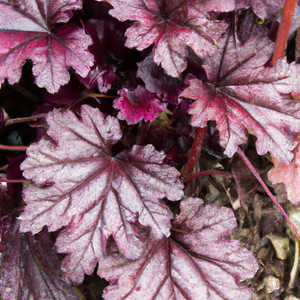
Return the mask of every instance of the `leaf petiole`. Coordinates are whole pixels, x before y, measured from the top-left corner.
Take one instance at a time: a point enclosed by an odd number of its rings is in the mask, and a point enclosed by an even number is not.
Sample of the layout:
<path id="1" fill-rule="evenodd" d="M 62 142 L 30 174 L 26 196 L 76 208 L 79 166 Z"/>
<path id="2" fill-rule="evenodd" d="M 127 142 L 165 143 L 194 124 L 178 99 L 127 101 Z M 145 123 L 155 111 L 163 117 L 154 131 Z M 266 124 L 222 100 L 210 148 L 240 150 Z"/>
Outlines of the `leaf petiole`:
<path id="1" fill-rule="evenodd" d="M 24 179 L 26 178 L 20 179 L 10 179 L 0 178 L 0 182 L 13 183 L 18 183 L 29 182 L 32 180 L 28 179 Z"/>
<path id="2" fill-rule="evenodd" d="M 215 169 L 210 169 L 212 170 L 207 170 L 191 174 L 188 175 L 183 178 L 183 183 L 187 182 L 195 178 L 204 176 L 213 175 L 219 175 L 230 178 L 234 178 L 233 177 L 230 173 L 225 172 Z"/>
<path id="3" fill-rule="evenodd" d="M 293 16 L 297 0 L 286 0 L 285 2 L 282 16 L 281 23 L 278 35 L 276 42 L 274 53 L 271 61 L 271 65 L 274 66 L 278 59 L 281 58 L 284 52 L 286 45 Z"/>
<path id="4" fill-rule="evenodd" d="M 254 167 L 249 160 L 245 155 L 242 150 L 238 147 L 237 153 L 243 158 L 246 164 L 253 174 L 263 187 L 266 192 L 283 215 L 287 221 L 292 227 L 295 233 L 295 239 L 297 243 L 299 240 L 298 236 L 298 232 L 297 228 L 292 222 L 282 208 L 270 191 Z"/>
<path id="5" fill-rule="evenodd" d="M 26 151 L 28 147 L 29 146 L 14 146 L 4 145 L 0 145 L 0 150 L 4 150 L 17 151 Z"/>
<path id="6" fill-rule="evenodd" d="M 35 121 L 46 116 L 48 114 L 46 113 L 41 113 L 43 114 L 39 114 L 28 117 L 17 118 L 11 119 L 6 120 L 5 125 L 6 126 L 12 125 L 13 124 L 27 122 L 31 121 Z"/>

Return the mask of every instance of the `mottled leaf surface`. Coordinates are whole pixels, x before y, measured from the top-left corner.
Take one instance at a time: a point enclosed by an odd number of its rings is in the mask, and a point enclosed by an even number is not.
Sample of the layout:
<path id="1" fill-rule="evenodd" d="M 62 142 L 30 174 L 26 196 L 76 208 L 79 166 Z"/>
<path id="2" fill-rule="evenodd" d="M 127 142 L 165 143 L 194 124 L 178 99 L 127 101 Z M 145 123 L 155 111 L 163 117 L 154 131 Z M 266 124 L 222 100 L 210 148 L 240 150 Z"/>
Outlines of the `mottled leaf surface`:
<path id="1" fill-rule="evenodd" d="M 273 158 L 274 167 L 269 171 L 268 175 L 268 179 L 274 184 L 284 182 L 288 198 L 294 205 L 300 204 L 300 181 L 299 183 L 300 175 L 300 148 L 298 144 L 294 151 L 295 155 L 291 163 L 287 165 L 278 160 Z"/>
<path id="2" fill-rule="evenodd" d="M 148 121 L 153 121 L 157 117 L 159 113 L 165 110 L 166 104 L 157 99 L 156 94 L 149 92 L 144 86 L 140 85 L 133 91 L 129 91 L 128 89 L 124 88 L 118 91 L 118 93 L 121 97 L 115 100 L 113 106 L 120 111 L 117 116 L 119 120 L 126 120 L 128 124 L 136 124 L 143 119 L 147 122 Z"/>
<path id="3" fill-rule="evenodd" d="M 70 254 L 64 259 L 62 266 L 67 277 L 75 283 L 82 282 L 84 273 L 91 274 L 98 260 L 106 254 L 105 250 L 108 238 L 112 235 L 122 253 L 129 259 L 135 259 L 141 255 L 148 232 L 147 227 L 151 229 L 153 234 L 158 237 L 164 235 L 169 236 L 170 221 L 172 214 L 166 205 L 159 201 L 166 196 L 169 200 L 179 200 L 183 194 L 183 186 L 178 179 L 179 172 L 174 168 L 162 163 L 165 155 L 155 150 L 152 145 L 144 146 L 134 146 L 131 151 L 125 151 L 115 156 L 111 154 L 111 148 L 121 137 L 121 132 L 118 120 L 110 115 L 106 119 L 98 109 L 85 105 L 81 109 L 81 121 L 77 118 L 73 112 L 69 111 L 62 113 L 57 110 L 50 112 L 47 117 L 48 129 L 48 137 L 42 139 L 37 143 L 31 144 L 27 151 L 27 159 L 22 163 L 21 168 L 25 177 L 33 180 L 34 184 L 28 187 L 23 194 L 27 206 L 21 216 L 21 232 L 31 231 L 35 233 L 41 230 L 44 225 L 48 225 L 48 231 L 54 231 L 66 225 L 68 227 L 58 235 L 55 246 L 58 252 Z"/>
<path id="4" fill-rule="evenodd" d="M 16 83 L 20 80 L 22 73 L 22 66 L 27 59 L 31 59 L 33 63 L 32 73 L 36 78 L 35 83 L 40 87 L 44 87 L 51 93 L 57 92 L 61 86 L 66 84 L 70 81 L 70 77 L 67 67 L 73 67 L 80 76 L 86 77 L 93 63 L 93 55 L 86 50 L 92 42 L 91 38 L 85 34 L 84 30 L 73 24 L 63 25 L 57 27 L 57 23 L 67 22 L 72 15 L 71 10 L 81 8 L 81 0 L 51 0 L 47 1 L 39 0 L 23 0 L 19 1 L 7 0 L 0 0 L 0 84 L 7 78 L 10 84 Z"/>
<path id="5" fill-rule="evenodd" d="M 4 250 L 0 258 L 1 268 L 0 293 L 2 300 L 14 300 L 18 299 L 27 300 L 38 300 L 42 299 L 61 300 L 75 300 L 79 299 L 71 287 L 64 282 L 61 277 L 60 262 L 56 254 L 45 230 L 35 238 L 31 233 L 19 233 L 19 222 L 13 221 L 10 228 L 5 233 L 4 239 L 0 247 Z"/>
<path id="6" fill-rule="evenodd" d="M 273 45 L 259 28 L 253 28 L 253 34 L 248 40 L 245 45 L 241 45 L 232 33 L 224 39 L 224 45 L 212 56 L 206 59 L 203 66 L 207 74 L 208 81 L 201 81 L 197 79 L 190 80 L 190 86 L 182 92 L 181 96 L 196 100 L 189 109 L 189 113 L 193 115 L 191 125 L 198 127 L 205 127 L 208 120 L 216 120 L 217 128 L 220 132 L 220 142 L 222 147 L 226 148 L 225 153 L 230 157 L 236 152 L 238 145 L 247 142 L 248 130 L 257 137 L 256 146 L 258 154 L 262 155 L 269 151 L 278 159 L 286 163 L 290 162 L 293 157 L 292 151 L 297 145 L 297 134 L 300 130 L 300 104 L 295 104 L 289 93 L 293 91 L 300 91 L 300 79 L 299 75 L 300 67 L 294 63 L 288 64 L 285 58 L 280 59 L 273 68 L 263 66 L 271 58 L 273 51 Z"/>
<path id="7" fill-rule="evenodd" d="M 249 6 L 251 5 L 253 10 L 254 11 L 256 15 L 262 19 L 268 19 L 274 16 L 276 12 L 284 6 L 284 0 L 237 0 L 236 7 L 237 9 Z"/>
<path id="8" fill-rule="evenodd" d="M 209 21 L 205 6 L 212 10 L 215 5 L 222 11 L 234 10 L 234 1 L 230 1 L 225 4 L 217 6 L 220 1 L 208 1 L 192 0 L 165 0 L 161 1 L 153 0 L 109 0 L 108 2 L 115 8 L 110 11 L 111 15 L 122 21 L 131 20 L 136 22 L 126 31 L 127 40 L 125 45 L 130 48 L 135 48 L 140 51 L 154 44 L 153 56 L 156 64 L 160 64 L 168 75 L 175 77 L 180 77 L 182 72 L 186 69 L 187 65 L 186 58 L 188 55 L 187 45 L 191 47 L 199 57 L 203 58 L 208 54 L 212 54 L 216 49 L 216 41 L 224 31 L 225 27 L 225 23 L 215 22 Z"/>
<path id="9" fill-rule="evenodd" d="M 246 249 L 241 247 L 238 240 L 229 240 L 229 234 L 236 225 L 234 214 L 231 209 L 214 205 L 201 206 L 203 200 L 195 198 L 189 198 L 182 201 L 181 206 L 181 213 L 173 223 L 174 230 L 169 239 L 165 238 L 153 243 L 154 246 L 135 262 L 127 263 L 125 258 L 111 257 L 99 265 L 98 275 L 112 282 L 104 291 L 104 299 L 109 300 L 116 299 L 129 300 L 142 299 L 146 300 L 161 299 L 179 300 L 188 299 L 233 300 L 240 299 L 247 300 L 252 298 L 252 290 L 239 283 L 239 279 L 252 277 L 258 269 L 258 265 L 252 253 Z"/>

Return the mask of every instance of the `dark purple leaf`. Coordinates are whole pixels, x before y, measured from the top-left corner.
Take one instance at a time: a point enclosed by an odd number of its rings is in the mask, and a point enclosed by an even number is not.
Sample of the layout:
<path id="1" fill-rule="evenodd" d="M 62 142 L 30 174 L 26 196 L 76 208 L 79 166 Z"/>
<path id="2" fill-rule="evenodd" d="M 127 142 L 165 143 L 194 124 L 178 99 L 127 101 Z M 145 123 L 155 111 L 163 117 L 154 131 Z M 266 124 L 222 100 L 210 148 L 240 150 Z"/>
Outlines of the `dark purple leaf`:
<path id="1" fill-rule="evenodd" d="M 237 36 L 240 41 L 242 45 L 245 44 L 252 35 L 252 31 L 255 25 L 255 23 L 258 23 L 258 17 L 255 16 L 252 9 L 249 9 L 245 10 L 241 10 L 240 14 L 239 14 L 236 26 L 237 26 L 237 31 L 236 29 Z"/>
<path id="2" fill-rule="evenodd" d="M 151 52 L 143 61 L 137 64 L 138 66 L 137 76 L 143 80 L 148 91 L 155 93 L 160 97 L 163 97 L 163 101 L 176 105 L 178 104 L 178 97 L 182 89 L 182 85 L 178 79 L 169 76 L 165 74 L 162 68 L 156 64 L 153 60 L 153 55 Z"/>
<path id="3" fill-rule="evenodd" d="M 30 300 L 50 299 L 57 300 L 75 300 L 79 299 L 71 287 L 66 284 L 61 278 L 60 263 L 51 243 L 45 230 L 35 237 L 30 233 L 23 234 L 19 232 L 19 225 L 17 221 L 14 221 L 9 231 L 6 232 L 7 238 L 6 244 L 0 260 L 1 268 L 0 295 L 3 300 L 17 300 L 15 299 Z"/>
<path id="4" fill-rule="evenodd" d="M 253 10 L 257 16 L 258 16 L 262 19 L 268 19 L 274 16 L 277 11 L 281 8 L 283 8 L 284 2 L 286 1 L 282 0 L 237 0 L 237 4 L 236 7 L 237 9 L 246 7 L 251 5 Z"/>
<path id="5" fill-rule="evenodd" d="M 7 155 L 7 159 L 9 163 L 9 165 L 6 171 L 7 179 L 12 179 L 10 180 L 17 179 L 23 179 L 22 172 L 20 169 L 20 165 L 24 160 L 26 156 L 25 154 L 22 154 L 16 157 L 8 157 Z M 16 199 L 21 196 L 22 187 L 22 183 L 7 183 L 7 191 L 12 199 Z"/>
<path id="6" fill-rule="evenodd" d="M 106 53 L 108 52 L 108 46 L 106 42 L 107 38 L 107 27 L 110 26 L 106 24 L 111 20 L 104 19 L 100 20 L 91 19 L 85 25 L 85 29 L 86 33 L 90 35 L 93 40 L 93 44 L 89 47 L 89 51 L 94 55 L 95 61 L 95 65 L 86 77 L 84 78 L 78 75 L 78 77 L 83 84 L 89 89 L 93 89 L 96 85 L 101 93 L 105 93 L 111 88 L 112 84 L 116 81 L 116 77 L 115 73 L 116 67 L 112 65 L 107 65 L 104 58 Z"/>
<path id="7" fill-rule="evenodd" d="M 105 93 L 111 88 L 113 83 L 115 82 L 117 78 L 115 74 L 116 67 L 112 66 L 105 66 L 103 67 L 98 65 L 90 71 L 87 77 L 83 78 L 78 75 L 78 76 L 80 80 L 88 89 L 92 89 L 96 86 L 101 93 Z"/>
<path id="8" fill-rule="evenodd" d="M 42 92 L 42 99 L 46 102 L 57 108 L 63 107 L 76 101 L 81 98 L 81 93 L 80 84 L 79 80 L 75 78 L 76 79 L 71 79 L 69 83 L 66 85 L 60 88 L 58 92 L 54 94 L 51 94 L 44 90 Z M 43 113 L 40 110 L 39 113 Z"/>

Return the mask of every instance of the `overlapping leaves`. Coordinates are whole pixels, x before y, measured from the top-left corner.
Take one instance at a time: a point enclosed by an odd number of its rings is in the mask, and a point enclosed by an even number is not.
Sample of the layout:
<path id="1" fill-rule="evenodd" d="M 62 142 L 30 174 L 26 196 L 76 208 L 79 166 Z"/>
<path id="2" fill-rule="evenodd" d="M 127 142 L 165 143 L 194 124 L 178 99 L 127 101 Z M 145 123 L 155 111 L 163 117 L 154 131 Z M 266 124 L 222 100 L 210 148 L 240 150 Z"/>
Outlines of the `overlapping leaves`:
<path id="1" fill-rule="evenodd" d="M 64 226 L 68 226 L 59 236 L 56 242 L 57 251 L 70 254 L 65 258 L 62 266 L 72 281 L 78 283 L 83 280 L 84 273 L 91 274 L 98 260 L 106 254 L 106 246 L 108 238 L 112 235 L 121 252 L 129 259 L 135 259 L 141 255 L 149 230 L 157 237 L 169 236 L 171 212 L 160 200 L 165 197 L 171 200 L 178 200 L 183 196 L 182 185 L 178 179 L 179 172 L 174 168 L 162 163 L 165 155 L 156 151 L 152 145 L 143 147 L 135 146 L 130 152 L 125 151 L 115 156 L 111 154 L 111 146 L 121 138 L 121 132 L 118 120 L 109 116 L 105 119 L 100 111 L 89 106 L 82 106 L 81 115 L 81 122 L 73 113 L 68 111 L 62 114 L 57 109 L 50 113 L 47 118 L 49 138 L 44 138 L 37 143 L 30 146 L 27 152 L 28 157 L 21 165 L 25 177 L 34 181 L 34 185 L 29 186 L 24 192 L 24 199 L 27 205 L 22 215 L 21 232 L 31 231 L 35 233 L 41 230 L 45 224 L 51 232 Z"/>
<path id="2" fill-rule="evenodd" d="M 240 247 L 239 241 L 229 240 L 229 234 L 236 225 L 235 217 L 232 210 L 214 205 L 201 206 L 203 200 L 195 198 L 189 198 L 181 201 L 181 213 L 173 223 L 174 230 L 169 239 L 165 238 L 152 243 L 142 257 L 134 262 L 129 262 L 124 258 L 115 256 L 110 257 L 99 266 L 98 275 L 112 282 L 110 286 L 106 288 L 103 299 L 110 300 L 116 299 L 129 300 L 142 298 L 146 300 L 157 299 L 206 299 L 217 300 L 222 299 L 231 300 L 242 299 L 247 300 L 252 298 L 252 291 L 239 283 L 239 279 L 253 276 L 258 267 L 256 260 L 250 251 Z"/>
<path id="3" fill-rule="evenodd" d="M 154 60 L 157 64 L 161 64 L 167 74 L 174 77 L 181 77 L 181 73 L 185 70 L 187 65 L 186 58 L 188 55 L 187 45 L 191 47 L 199 57 L 204 58 L 208 53 L 211 54 L 216 50 L 216 40 L 218 40 L 226 27 L 225 23 L 213 22 L 209 20 L 205 7 L 209 10 L 213 10 L 213 6 L 220 11 L 228 11 L 234 9 L 234 1 L 223 1 L 223 5 L 218 5 L 220 1 L 180 0 L 165 0 L 161 1 L 153 0 L 135 0 L 131 1 L 123 0 L 109 0 L 108 2 L 115 8 L 110 11 L 111 15 L 122 21 L 130 20 L 136 21 L 126 32 L 127 41 L 125 45 L 130 48 L 135 48 L 141 51 L 154 43 Z"/>
<path id="4" fill-rule="evenodd" d="M 226 149 L 225 153 L 230 157 L 236 152 L 238 145 L 245 143 L 249 131 L 257 137 L 256 147 L 258 153 L 262 155 L 269 151 L 278 159 L 285 163 L 289 163 L 293 157 L 292 151 L 297 145 L 297 135 L 300 130 L 300 104 L 295 104 L 289 93 L 293 91 L 300 92 L 300 79 L 298 75 L 300 71 L 299 65 L 287 63 L 285 58 L 280 59 L 273 68 L 264 66 L 271 57 L 273 52 L 273 44 L 257 26 L 253 30 L 253 34 L 244 45 L 240 44 L 232 32 L 225 38 L 223 46 L 212 56 L 206 59 L 204 63 L 204 67 L 209 81 L 204 82 L 197 79 L 190 80 L 190 87 L 183 91 L 181 96 L 196 100 L 189 109 L 189 113 L 193 115 L 191 122 L 192 126 L 205 127 L 208 120 L 216 120 L 217 128 L 220 132 L 220 143 Z"/>
<path id="5" fill-rule="evenodd" d="M 37 233 L 46 225 L 49 231 L 61 230 L 55 244 L 57 252 L 66 254 L 61 266 L 67 280 L 75 284 L 82 282 L 85 274 L 91 274 L 99 261 L 98 275 L 112 282 L 104 293 L 105 299 L 251 299 L 252 291 L 240 283 L 242 278 L 253 277 L 258 265 L 250 251 L 240 247 L 239 241 L 229 239 L 229 234 L 236 224 L 233 212 L 227 208 L 211 205 L 201 206 L 201 199 L 190 198 L 182 201 L 180 214 L 171 225 L 172 213 L 161 199 L 179 200 L 183 195 L 177 169 L 163 164 L 164 154 L 155 150 L 153 146 L 134 146 L 131 151 L 124 151 L 116 155 L 116 143 L 121 137 L 121 130 L 117 119 L 110 116 L 104 117 L 100 111 L 85 105 L 80 113 L 53 111 L 47 117 L 48 135 L 28 148 L 26 161 L 22 165 L 25 177 L 34 181 L 22 194 L 27 205 L 21 215 L 21 231 Z M 173 111 L 185 116 L 190 100 L 180 102 L 177 96 L 183 87 L 178 79 L 160 75 L 157 64 L 161 64 L 167 74 L 180 78 L 187 65 L 187 56 L 190 60 L 201 58 L 195 65 L 196 70 L 203 61 L 208 80 L 190 79 L 190 86 L 180 96 L 196 100 L 189 110 L 193 126 L 205 127 L 208 120 L 216 120 L 225 152 L 231 157 L 239 145 L 246 142 L 248 133 L 256 134 L 258 154 L 263 154 L 269 151 L 284 163 L 292 162 L 288 167 L 275 159 L 274 177 L 285 182 L 292 201 L 298 204 L 296 180 L 298 161 L 297 134 L 300 130 L 300 105 L 294 103 L 289 92 L 300 92 L 299 66 L 287 63 L 283 57 L 274 68 L 265 67 L 273 52 L 273 44 L 252 18 L 251 29 L 238 41 L 232 27 L 225 35 L 226 22 L 211 21 L 216 12 L 225 12 L 250 5 L 259 16 L 271 16 L 283 1 L 157 0 L 107 0 L 113 7 L 109 13 L 122 21 L 129 20 L 134 21 L 126 33 L 128 47 L 143 50 L 154 44 L 150 57 L 140 63 L 137 75 L 145 81 L 146 88 L 132 84 L 130 90 L 123 87 L 119 77 L 125 64 L 108 59 L 106 48 L 102 49 L 100 62 L 84 83 L 89 90 L 104 72 L 113 76 L 98 80 L 98 90 L 105 93 L 115 79 L 121 98 L 114 101 L 114 107 L 120 109 L 118 117 L 134 125 L 142 119 L 150 121 L 170 103 Z M 73 24 L 63 25 L 57 24 L 69 21 L 73 9 L 81 9 L 81 0 L 42 1 L 38 0 L 0 0 L 0 82 L 14 83 L 20 79 L 22 66 L 26 59 L 31 59 L 37 84 L 53 93 L 69 80 L 68 66 L 73 67 L 80 76 L 86 76 L 92 64 L 92 55 L 86 51 L 92 40 Z M 6 278 L 18 269 L 16 262 L 36 267 L 28 250 L 38 246 L 31 233 L 19 234 L 16 228 L 15 235 L 8 243 L 21 250 L 10 258 L 6 249 L 4 254 Z M 57 274 L 57 264 L 54 271 L 47 260 L 46 268 L 55 273 L 54 293 L 62 283 Z M 180 147 L 187 152 L 189 145 L 183 133 Z M 203 69 L 196 71 L 192 73 L 204 77 Z M 174 117 L 172 127 L 178 126 L 178 117 Z M 167 148 L 172 153 L 174 138 Z M 32 285 L 25 277 L 24 283 L 32 289 Z M 106 63 L 116 64 L 105 70 Z M 183 103 L 185 108 L 175 107 L 178 103 Z M 94 43 L 95 54 L 100 46 Z M 158 95 L 165 103 L 156 101 Z M 186 135 L 193 135 L 188 127 Z"/>
<path id="6" fill-rule="evenodd" d="M 61 277 L 60 262 L 53 248 L 53 244 L 50 241 L 45 230 L 35 238 L 31 233 L 19 233 L 19 221 L 13 220 L 8 230 L 4 234 L 6 245 L 0 245 L 4 250 L 1 254 L 1 272 L 0 289 L 1 299 L 7 300 L 26 299 L 48 299 L 75 300 L 79 299 L 71 287 L 64 282 Z"/>
<path id="7" fill-rule="evenodd" d="M 237 0 L 236 5 L 237 9 L 246 7 L 251 5 L 252 8 L 256 15 L 260 17 L 262 19 L 267 19 L 273 17 L 278 10 L 282 8 L 284 4 L 284 0 Z"/>

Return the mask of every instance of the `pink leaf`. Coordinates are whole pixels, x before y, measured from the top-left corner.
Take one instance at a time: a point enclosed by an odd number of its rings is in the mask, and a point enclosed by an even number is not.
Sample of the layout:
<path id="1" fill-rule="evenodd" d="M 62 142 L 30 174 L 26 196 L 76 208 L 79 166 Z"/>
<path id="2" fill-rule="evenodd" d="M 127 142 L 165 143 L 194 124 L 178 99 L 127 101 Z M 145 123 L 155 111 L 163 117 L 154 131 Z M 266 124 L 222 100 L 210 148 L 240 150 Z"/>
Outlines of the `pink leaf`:
<path id="1" fill-rule="evenodd" d="M 40 87 L 45 87 L 51 93 L 57 92 L 61 86 L 66 84 L 70 81 L 70 76 L 67 67 L 73 67 L 80 76 L 86 77 L 93 63 L 93 55 L 87 52 L 87 48 L 92 42 L 91 38 L 85 34 L 83 30 L 72 24 L 65 25 L 55 28 L 56 22 L 67 22 L 72 15 L 71 9 L 81 9 L 81 1 L 61 0 L 57 1 L 51 0 L 47 2 L 39 0 L 29 1 L 30 0 L 15 1 L 16 4 L 2 0 L 0 3 L 0 84 L 7 78 L 10 84 L 18 82 L 22 74 L 22 66 L 27 59 L 31 59 L 33 63 L 33 74 L 36 78 L 35 82 Z"/>
<path id="2" fill-rule="evenodd" d="M 258 269 L 258 265 L 252 253 L 246 249 L 241 247 L 238 240 L 229 240 L 229 234 L 236 225 L 234 214 L 231 209 L 214 205 L 199 206 L 204 202 L 196 198 L 189 198 L 182 201 L 181 206 L 181 214 L 173 221 L 174 230 L 170 238 L 154 242 L 145 254 L 135 262 L 129 262 L 123 258 L 114 256 L 110 257 L 99 266 L 98 274 L 111 282 L 104 292 L 104 300 L 120 299 L 124 300 L 147 299 L 188 299 L 233 300 L 240 299 L 247 300 L 252 298 L 252 290 L 239 283 L 240 279 L 252 277 Z"/>
<path id="3" fill-rule="evenodd" d="M 186 58 L 188 54 L 187 46 L 190 46 L 200 58 L 204 58 L 208 54 L 212 54 L 216 49 L 216 40 L 220 37 L 226 26 L 224 23 L 208 21 L 207 13 L 204 8 L 206 5 L 211 9 L 217 1 L 206 2 L 202 6 L 202 1 L 196 0 L 189 1 L 185 0 L 169 0 L 163 1 L 149 0 L 145 1 L 141 0 L 134 0 L 130 1 L 124 0 L 109 0 L 108 2 L 115 8 L 109 12 L 110 14 L 122 21 L 130 20 L 136 21 L 126 32 L 127 40 L 125 45 L 130 48 L 135 48 L 140 51 L 148 47 L 154 43 L 154 60 L 156 64 L 161 64 L 167 74 L 174 77 L 181 77 L 181 73 L 186 69 L 187 65 Z M 228 11 L 228 5 L 219 6 L 220 10 Z M 234 9 L 234 1 L 229 1 L 231 9 Z"/>
<path id="4" fill-rule="evenodd" d="M 22 193 L 27 204 L 22 215 L 21 232 L 31 231 L 35 233 L 41 230 L 45 224 L 51 232 L 64 226 L 68 227 L 57 237 L 56 246 L 58 252 L 70 254 L 65 258 L 62 266 L 70 280 L 77 283 L 82 282 L 84 273 L 91 274 L 98 260 L 106 254 L 105 250 L 108 238 L 112 235 L 122 253 L 130 259 L 135 259 L 141 255 L 148 232 L 147 227 L 151 228 L 155 236 L 169 235 L 170 221 L 172 214 L 168 207 L 159 200 L 165 197 L 171 200 L 179 200 L 183 194 L 182 190 L 183 186 L 178 179 L 179 172 L 174 168 L 163 164 L 164 154 L 156 151 L 152 145 L 144 146 L 134 146 L 131 151 L 125 151 L 112 157 L 111 148 L 121 137 L 121 130 L 117 119 L 109 116 L 105 119 L 99 110 L 86 105 L 81 110 L 81 121 L 70 111 L 61 114 L 58 110 L 48 113 L 47 122 L 49 126 L 48 134 L 50 138 L 43 138 L 37 143 L 31 144 L 27 151 L 27 159 L 22 163 L 21 168 L 25 177 L 35 182 Z"/>
<path id="5" fill-rule="evenodd" d="M 257 28 L 252 31 L 256 34 L 251 36 L 243 47 L 231 34 L 223 44 L 227 43 L 225 48 L 221 47 L 213 56 L 205 60 L 204 65 L 209 81 L 203 82 L 197 79 L 190 80 L 190 86 L 180 96 L 196 100 L 189 109 L 189 113 L 193 115 L 191 125 L 198 127 L 205 127 L 208 120 L 217 120 L 217 128 L 220 132 L 220 142 L 222 147 L 226 148 L 225 153 L 230 157 L 236 152 L 238 145 L 246 143 L 249 129 L 257 138 L 256 146 L 258 154 L 262 155 L 269 151 L 278 159 L 286 163 L 290 162 L 293 157 L 292 151 L 298 143 L 297 134 L 300 130 L 300 104 L 295 104 L 290 94 L 291 91 L 300 91 L 300 66 L 294 63 L 288 64 L 285 58 L 280 59 L 273 68 L 263 66 L 269 60 L 273 52 L 273 45 Z"/>
<path id="6" fill-rule="evenodd" d="M 166 104 L 157 99 L 156 95 L 148 91 L 144 86 L 140 85 L 133 91 L 129 91 L 128 89 L 124 88 L 117 93 L 122 96 L 114 101 L 113 107 L 120 110 L 117 117 L 121 120 L 127 120 L 128 125 L 136 124 L 143 119 L 147 122 L 148 121 L 153 121 L 157 117 L 159 113 L 165 110 Z"/>
<path id="7" fill-rule="evenodd" d="M 65 300 L 74 300 L 79 299 L 71 287 L 66 284 L 60 277 L 60 262 L 56 254 L 45 230 L 42 233 L 35 237 L 30 233 L 23 234 L 19 232 L 19 227 L 18 222 L 13 221 L 10 230 L 6 232 L 6 250 L 3 241 L 1 246 L 5 249 L 1 256 L 1 272 L 0 291 L 1 299 L 8 300 L 25 299 L 42 299 Z"/>
<path id="8" fill-rule="evenodd" d="M 294 205 L 300 204 L 300 184 L 298 183 L 300 176 L 300 149 L 299 144 L 294 150 L 295 155 L 291 163 L 287 165 L 283 163 L 275 158 L 273 158 L 274 167 L 269 171 L 268 175 L 268 179 L 274 184 L 284 182 L 288 198 Z"/>

